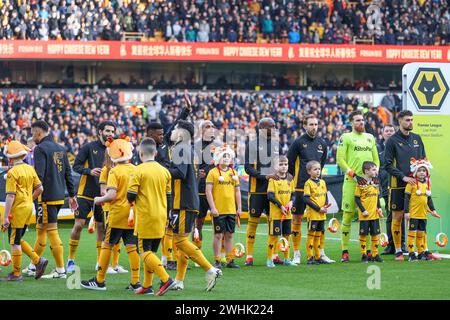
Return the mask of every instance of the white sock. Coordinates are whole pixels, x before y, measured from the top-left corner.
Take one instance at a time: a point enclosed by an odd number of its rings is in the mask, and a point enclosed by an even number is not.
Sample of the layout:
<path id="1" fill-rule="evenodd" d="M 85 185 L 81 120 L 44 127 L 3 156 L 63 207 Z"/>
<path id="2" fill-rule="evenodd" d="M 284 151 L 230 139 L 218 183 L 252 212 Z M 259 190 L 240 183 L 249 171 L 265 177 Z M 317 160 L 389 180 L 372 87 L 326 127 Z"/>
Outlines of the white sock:
<path id="1" fill-rule="evenodd" d="M 246 259 L 250 259 L 254 257 L 251 255 L 247 255 Z"/>
<path id="2" fill-rule="evenodd" d="M 300 250 L 294 250 L 294 254 L 296 255 L 300 255 Z"/>
<path id="3" fill-rule="evenodd" d="M 60 268 L 56 267 L 56 271 L 59 273 L 65 273 L 65 268 L 64 267 Z"/>
<path id="4" fill-rule="evenodd" d="M 325 252 L 324 249 L 320 249 L 320 252 L 321 256 L 325 256 Z"/>
<path id="5" fill-rule="evenodd" d="M 214 267 L 213 267 L 211 268 L 207 271 L 207 274 L 215 274 L 217 270 L 220 270 Z"/>
<path id="6" fill-rule="evenodd" d="M 402 252 L 401 248 L 396 248 L 395 251 L 396 249 L 396 253 Z"/>
<path id="7" fill-rule="evenodd" d="M 28 267 L 29 269 L 34 270 L 36 269 L 36 266 L 34 264 L 30 263 Z"/>
<path id="8" fill-rule="evenodd" d="M 184 281 L 180 280 L 175 279 L 174 282 L 177 284 L 183 284 L 183 282 Z"/>
<path id="9" fill-rule="evenodd" d="M 163 265 L 167 265 L 167 256 L 163 256 L 165 255 L 161 256 L 161 261 Z"/>

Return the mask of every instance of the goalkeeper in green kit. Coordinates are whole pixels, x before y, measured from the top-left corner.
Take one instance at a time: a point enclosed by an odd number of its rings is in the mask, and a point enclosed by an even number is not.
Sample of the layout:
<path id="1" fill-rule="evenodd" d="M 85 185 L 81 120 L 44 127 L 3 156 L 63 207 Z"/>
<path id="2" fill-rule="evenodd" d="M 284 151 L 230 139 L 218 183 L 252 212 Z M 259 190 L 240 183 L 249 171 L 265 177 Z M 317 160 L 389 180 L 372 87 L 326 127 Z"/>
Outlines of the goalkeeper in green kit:
<path id="1" fill-rule="evenodd" d="M 345 174 L 343 186 L 342 203 L 341 207 L 343 211 L 341 243 L 342 247 L 342 255 L 341 262 L 349 262 L 348 244 L 349 244 L 351 229 L 351 222 L 356 209 L 355 202 L 355 192 L 356 184 L 363 185 L 368 182 L 363 178 L 362 166 L 365 161 L 373 161 L 379 168 L 379 159 L 374 136 L 365 132 L 365 126 L 364 117 L 361 111 L 355 110 L 349 116 L 349 120 L 352 128 L 352 132 L 343 134 L 340 139 L 337 154 L 337 164 Z"/>

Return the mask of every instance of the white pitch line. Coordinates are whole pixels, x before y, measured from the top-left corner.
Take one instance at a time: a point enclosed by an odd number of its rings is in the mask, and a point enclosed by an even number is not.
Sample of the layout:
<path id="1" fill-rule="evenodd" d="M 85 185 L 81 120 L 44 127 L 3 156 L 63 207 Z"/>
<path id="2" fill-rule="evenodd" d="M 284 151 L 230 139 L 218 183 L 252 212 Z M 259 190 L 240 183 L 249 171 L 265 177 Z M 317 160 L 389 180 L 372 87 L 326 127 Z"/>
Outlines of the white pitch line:
<path id="1" fill-rule="evenodd" d="M 341 238 L 327 237 L 325 237 L 325 239 L 337 241 L 341 241 Z M 246 234 L 246 231 L 235 231 L 235 233 Z M 213 231 L 213 229 L 208 228 L 204 228 L 201 230 L 208 231 Z M 258 232 L 255 234 L 259 235 L 263 235 L 261 236 L 267 235 L 266 233 L 262 233 Z M 355 242 L 359 242 L 359 240 L 354 239 L 350 239 L 350 241 Z M 307 238 L 307 236 L 303 235 L 302 234 L 302 238 Z"/>

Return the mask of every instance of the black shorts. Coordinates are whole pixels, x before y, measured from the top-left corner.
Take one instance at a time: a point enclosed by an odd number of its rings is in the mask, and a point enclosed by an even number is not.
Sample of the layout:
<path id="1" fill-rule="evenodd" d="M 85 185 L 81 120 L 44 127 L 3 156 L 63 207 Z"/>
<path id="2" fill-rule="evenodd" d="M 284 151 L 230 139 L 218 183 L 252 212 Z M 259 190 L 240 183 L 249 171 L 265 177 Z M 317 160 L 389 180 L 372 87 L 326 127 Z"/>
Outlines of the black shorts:
<path id="1" fill-rule="evenodd" d="M 404 204 L 405 188 L 401 188 L 397 189 L 391 189 L 390 191 L 389 204 L 391 210 L 396 211 L 403 211 L 404 209 Z"/>
<path id="2" fill-rule="evenodd" d="M 375 236 L 380 234 L 380 223 L 379 219 L 376 219 L 372 220 L 366 220 L 360 221 L 360 230 L 359 235 L 366 236 L 370 233 L 371 236 Z"/>
<path id="3" fill-rule="evenodd" d="M 269 214 L 270 207 L 270 203 L 268 199 L 266 194 L 249 194 L 249 213 L 250 217 L 254 217 L 259 218 L 263 212 L 268 216 Z"/>
<path id="4" fill-rule="evenodd" d="M 139 238 L 138 241 L 138 245 L 139 251 L 141 254 L 145 252 L 151 251 L 155 253 L 158 251 L 159 245 L 161 241 L 161 239 L 143 239 Z"/>
<path id="5" fill-rule="evenodd" d="M 43 202 L 42 203 L 38 203 L 36 209 L 37 207 L 36 213 L 37 217 L 36 218 L 36 223 L 38 224 L 57 223 L 57 217 L 60 209 L 62 205 L 48 205 L 47 203 Z"/>
<path id="6" fill-rule="evenodd" d="M 174 234 L 179 234 L 181 235 L 189 233 L 192 231 L 194 223 L 198 213 L 196 211 L 178 210 L 172 210 L 169 219 L 169 225 L 173 230 Z"/>
<path id="7" fill-rule="evenodd" d="M 205 218 L 207 215 L 209 208 L 210 210 L 209 205 L 207 200 L 206 195 L 199 195 L 199 211 L 198 218 Z"/>
<path id="8" fill-rule="evenodd" d="M 12 228 L 11 225 L 8 227 L 8 232 L 9 244 L 12 245 L 21 245 L 21 240 L 22 238 L 25 234 L 27 227 L 25 224 L 23 228 Z"/>
<path id="9" fill-rule="evenodd" d="M 282 221 L 280 220 L 271 220 L 269 224 L 269 235 L 274 236 L 287 236 L 291 234 L 293 232 L 291 231 L 292 225 L 292 220 L 290 219 L 286 219 Z"/>
<path id="10" fill-rule="evenodd" d="M 309 220 L 308 225 L 308 230 L 311 231 L 320 231 L 324 232 L 325 230 L 325 220 Z"/>
<path id="11" fill-rule="evenodd" d="M 426 231 L 427 219 L 410 219 L 409 224 L 409 230 L 412 231 Z"/>
<path id="12" fill-rule="evenodd" d="M 233 233 L 235 232 L 236 218 L 236 216 L 232 214 L 228 214 L 230 215 L 220 215 L 217 217 L 213 217 L 213 221 L 214 233 L 225 233 L 223 232 Z"/>
<path id="13" fill-rule="evenodd" d="M 87 219 L 90 212 L 92 211 L 94 202 L 92 200 L 88 200 L 83 198 L 78 198 L 78 209 L 75 213 L 75 219 L 82 219 L 86 220 Z M 100 205 L 96 205 L 95 208 L 94 216 L 94 220 L 99 223 L 103 223 L 104 221 L 104 216 L 102 208 Z"/>
<path id="14" fill-rule="evenodd" d="M 295 200 L 293 204 L 292 210 L 292 214 L 295 215 L 304 215 L 304 212 L 306 208 L 306 204 L 304 203 L 303 196 L 303 191 L 295 191 Z"/>
<path id="15" fill-rule="evenodd" d="M 137 237 L 134 234 L 134 230 L 132 229 L 125 229 L 115 228 L 109 227 L 107 224 L 104 240 L 104 242 L 108 243 L 112 245 L 115 245 L 119 243 L 121 238 L 123 241 L 124 245 L 137 245 L 138 243 Z"/>

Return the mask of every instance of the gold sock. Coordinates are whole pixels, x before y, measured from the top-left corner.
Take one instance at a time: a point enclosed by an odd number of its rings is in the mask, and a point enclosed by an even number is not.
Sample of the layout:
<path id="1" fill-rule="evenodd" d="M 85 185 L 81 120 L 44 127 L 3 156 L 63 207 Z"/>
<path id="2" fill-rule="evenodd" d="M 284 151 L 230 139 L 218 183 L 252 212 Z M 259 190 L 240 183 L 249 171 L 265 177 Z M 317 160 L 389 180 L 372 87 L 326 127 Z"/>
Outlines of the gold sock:
<path id="1" fill-rule="evenodd" d="M 306 244 L 307 257 L 308 261 L 311 257 L 313 257 L 314 239 L 315 232 L 310 230 L 308 232 Z"/>
<path id="2" fill-rule="evenodd" d="M 57 268 L 64 268 L 64 263 L 63 252 L 64 248 L 59 235 L 58 230 L 58 229 L 54 228 L 56 229 L 47 230 L 48 238 L 49 238 L 50 246 L 53 256 L 55 260 L 55 264 Z"/>
<path id="3" fill-rule="evenodd" d="M 199 249 L 189 241 L 187 236 L 175 235 L 175 243 L 179 250 L 179 255 L 183 255 L 191 259 L 201 267 L 205 271 L 207 271 L 213 267 L 209 262 L 204 256 L 201 250 Z M 180 262 L 180 259 L 176 260 Z"/>
<path id="4" fill-rule="evenodd" d="M 177 261 L 178 256 L 179 252 L 178 248 L 173 237 L 172 238 L 172 248 L 173 260 L 176 261 Z"/>
<path id="5" fill-rule="evenodd" d="M 324 249 L 325 245 L 325 232 L 321 232 L 320 245 L 320 249 Z"/>
<path id="6" fill-rule="evenodd" d="M 130 267 L 131 269 L 131 284 L 134 285 L 139 282 L 140 274 L 140 260 L 139 256 L 137 252 L 137 247 L 138 246 L 135 245 L 131 246 L 126 246 L 126 249 L 128 254 Z"/>
<path id="7" fill-rule="evenodd" d="M 362 255 L 363 255 L 367 254 L 367 236 L 365 235 L 360 235 L 359 237 L 360 247 L 360 251 Z"/>
<path id="8" fill-rule="evenodd" d="M 76 252 L 79 245 L 79 240 L 75 240 L 71 239 L 69 241 L 69 254 L 68 259 L 73 260 L 75 260 Z"/>
<path id="9" fill-rule="evenodd" d="M 278 240 L 278 236 L 269 235 L 268 239 L 267 250 L 267 260 L 271 260 L 273 255 L 274 249 Z"/>
<path id="10" fill-rule="evenodd" d="M 416 243 L 417 249 L 419 254 L 423 253 L 425 249 L 424 242 L 424 232 L 422 231 L 417 231 Z"/>
<path id="11" fill-rule="evenodd" d="M 301 242 L 301 224 L 299 223 L 293 222 L 292 227 L 292 233 L 293 247 L 295 251 L 296 251 L 300 250 Z"/>
<path id="12" fill-rule="evenodd" d="M 254 217 L 250 217 L 248 218 L 247 231 L 246 239 L 247 255 L 248 255 L 252 256 L 253 254 L 254 245 L 255 241 L 257 227 L 259 223 L 259 218 Z"/>
<path id="13" fill-rule="evenodd" d="M 393 218 L 391 227 L 392 231 L 392 235 L 395 248 L 396 249 L 401 249 L 401 238 L 402 234 L 401 229 L 401 224 L 402 222 L 395 219 L 394 220 Z"/>
<path id="14" fill-rule="evenodd" d="M 375 236 L 371 236 L 371 243 L 372 257 L 373 257 L 377 256 L 379 252 L 378 247 L 379 249 L 379 235 L 373 235 Z"/>
<path id="15" fill-rule="evenodd" d="M 176 280 L 180 281 L 184 281 L 186 274 L 188 265 L 189 257 L 180 249 L 178 254 L 177 261 Z"/>
<path id="16" fill-rule="evenodd" d="M 163 236 L 160 243 L 161 245 L 161 255 L 167 258 L 167 252 L 165 247 L 165 243 L 164 240 L 165 236 Z"/>
<path id="17" fill-rule="evenodd" d="M 422 242 L 423 250 L 426 251 L 428 250 L 427 237 L 427 232 L 425 231 L 423 231 L 423 237 Z"/>
<path id="18" fill-rule="evenodd" d="M 44 251 L 46 246 L 47 236 L 47 232 L 42 226 L 38 225 L 36 225 L 36 239 L 34 247 L 34 250 L 39 257 L 41 257 Z"/>
<path id="19" fill-rule="evenodd" d="M 407 240 L 408 246 L 408 252 L 410 253 L 414 253 L 414 245 L 416 241 L 417 231 L 418 230 L 409 230 L 408 233 L 408 242 Z"/>
<path id="20" fill-rule="evenodd" d="M 143 261 L 144 272 L 144 276 L 142 286 L 144 288 L 148 288 L 152 286 L 153 281 L 153 277 L 154 273 L 153 271 L 148 265 L 145 261 L 146 254 L 148 254 L 148 251 L 141 256 Z"/>
<path id="21" fill-rule="evenodd" d="M 28 242 L 22 239 L 21 242 L 21 246 L 22 252 L 26 254 L 31 260 L 31 263 L 35 265 L 39 262 L 40 258 L 33 249 Z"/>
<path id="22" fill-rule="evenodd" d="M 96 241 L 97 258 L 97 262 L 99 261 L 100 251 L 101 253 L 102 242 L 100 241 Z"/>
<path id="23" fill-rule="evenodd" d="M 320 258 L 320 245 L 321 231 L 316 231 L 314 237 L 314 245 L 313 243 L 314 249 L 314 258 L 317 260 L 321 259 Z"/>
<path id="24" fill-rule="evenodd" d="M 105 281 L 106 274 L 109 264 L 111 255 L 112 247 L 103 243 L 102 246 L 100 255 L 99 260 L 99 267 L 98 269 L 96 278 L 97 282 L 102 283 Z"/>
<path id="25" fill-rule="evenodd" d="M 173 252 L 173 244 L 172 246 L 173 240 L 173 230 L 170 228 L 169 227 L 166 231 L 164 238 L 164 248 L 165 252 L 163 252 L 163 255 L 167 257 L 167 261 L 174 261 Z"/>
<path id="26" fill-rule="evenodd" d="M 22 251 L 18 250 L 17 251 L 13 250 L 11 259 L 12 257 L 13 274 L 16 276 L 20 276 L 21 274 L 22 255 Z"/>
<path id="27" fill-rule="evenodd" d="M 218 256 L 214 256 L 214 260 L 217 261 L 221 262 L 220 261 L 221 259 L 220 255 Z"/>
<path id="28" fill-rule="evenodd" d="M 284 259 L 289 259 L 290 255 L 290 247 L 287 247 L 289 248 L 285 251 L 284 252 Z M 290 235 L 286 235 L 285 237 L 288 242 L 289 244 L 290 242 Z"/>
<path id="29" fill-rule="evenodd" d="M 114 245 L 113 249 L 112 266 L 114 268 L 115 268 L 119 265 L 120 251 L 121 245 L 121 241 L 120 241 L 115 245 Z"/>
<path id="30" fill-rule="evenodd" d="M 169 275 L 164 268 L 161 261 L 160 260 L 153 252 L 149 251 L 144 253 L 143 257 L 144 269 L 145 271 L 145 267 L 149 270 L 151 271 L 151 280 L 153 279 L 153 273 L 156 273 L 159 278 L 164 282 L 167 282 L 170 277 Z M 149 287 L 145 285 L 149 282 L 151 286 L 151 282 L 149 279 L 146 280 L 144 275 L 144 287 Z M 148 275 L 147 271 L 145 274 Z"/>

